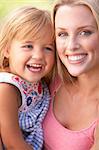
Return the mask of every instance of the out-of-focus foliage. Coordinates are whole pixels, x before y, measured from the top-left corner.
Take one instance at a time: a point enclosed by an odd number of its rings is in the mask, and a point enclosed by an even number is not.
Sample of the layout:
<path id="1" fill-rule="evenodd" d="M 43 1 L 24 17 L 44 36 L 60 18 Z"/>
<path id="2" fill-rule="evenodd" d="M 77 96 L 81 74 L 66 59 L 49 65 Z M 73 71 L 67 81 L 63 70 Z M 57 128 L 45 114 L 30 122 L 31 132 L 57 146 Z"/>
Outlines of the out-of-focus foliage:
<path id="1" fill-rule="evenodd" d="M 54 0 L 0 0 L 0 18 L 1 18 L 7 14 L 8 12 L 17 7 L 23 5 L 21 6 L 26 5 L 30 5 L 40 8 L 42 8 L 50 10 L 52 6 L 52 4 Z"/>

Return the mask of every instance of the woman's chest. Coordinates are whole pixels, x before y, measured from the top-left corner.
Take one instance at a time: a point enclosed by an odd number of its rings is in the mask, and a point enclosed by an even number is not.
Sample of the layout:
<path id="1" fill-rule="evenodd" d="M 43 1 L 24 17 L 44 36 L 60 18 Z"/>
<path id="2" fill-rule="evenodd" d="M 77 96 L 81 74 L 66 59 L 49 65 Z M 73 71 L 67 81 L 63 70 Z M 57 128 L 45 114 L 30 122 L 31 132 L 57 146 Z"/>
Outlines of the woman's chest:
<path id="1" fill-rule="evenodd" d="M 85 96 L 77 94 L 78 95 L 72 96 L 70 95 L 62 92 L 55 96 L 55 98 L 53 102 L 53 112 L 57 120 L 65 127 L 71 130 L 81 130 L 81 129 L 89 127 L 94 121 L 98 119 L 98 104 L 97 100 L 92 100 L 92 98 L 91 97 L 87 97 L 87 99 L 86 98 Z M 90 100 L 86 100 L 88 99 Z"/>

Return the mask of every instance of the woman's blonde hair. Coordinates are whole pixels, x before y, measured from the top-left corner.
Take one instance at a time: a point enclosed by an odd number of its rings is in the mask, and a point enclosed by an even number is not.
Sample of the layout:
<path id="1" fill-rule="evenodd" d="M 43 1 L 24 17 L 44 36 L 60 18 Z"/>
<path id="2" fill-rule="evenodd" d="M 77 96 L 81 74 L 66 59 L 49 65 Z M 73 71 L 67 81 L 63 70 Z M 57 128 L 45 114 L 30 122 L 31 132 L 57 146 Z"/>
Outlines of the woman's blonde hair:
<path id="1" fill-rule="evenodd" d="M 59 0 L 55 2 L 53 9 L 53 18 L 54 30 L 55 28 L 55 17 L 58 9 L 62 6 L 67 5 L 73 7 L 79 5 L 84 5 L 88 7 L 91 11 L 96 21 L 98 29 L 99 31 L 99 0 Z M 67 82 L 72 82 L 77 79 L 76 77 L 72 77 L 69 73 L 64 65 L 60 59 L 57 53 L 57 52 L 56 50 L 57 62 L 57 71 L 60 76 L 62 80 L 62 81 Z M 59 18 L 60 20 L 61 22 L 61 18 Z"/>
<path id="2" fill-rule="evenodd" d="M 45 10 L 40 10 L 42 9 L 35 8 L 31 6 L 22 6 L 24 7 L 20 7 L 14 10 L 3 20 L 0 30 L 0 68 L 3 69 L 9 65 L 8 59 L 4 57 L 4 52 L 7 47 L 10 47 L 10 45 L 13 39 L 23 40 L 26 39 L 30 39 L 35 40 L 40 38 L 42 34 L 46 33 L 45 32 L 44 29 L 47 25 L 52 31 L 52 39 L 54 42 L 54 31 L 52 25 L 51 17 L 49 12 Z"/>

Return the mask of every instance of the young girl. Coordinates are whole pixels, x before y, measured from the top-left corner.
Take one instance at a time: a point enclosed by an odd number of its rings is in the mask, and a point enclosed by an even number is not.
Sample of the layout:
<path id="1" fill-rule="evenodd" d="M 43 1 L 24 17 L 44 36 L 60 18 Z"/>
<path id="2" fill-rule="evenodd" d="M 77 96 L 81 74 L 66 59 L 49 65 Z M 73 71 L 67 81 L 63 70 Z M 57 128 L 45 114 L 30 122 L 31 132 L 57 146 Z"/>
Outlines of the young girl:
<path id="1" fill-rule="evenodd" d="M 94 135 L 97 127 L 99 123 L 99 0 L 59 0 L 55 5 L 53 11 L 53 19 L 55 30 L 56 43 L 57 51 L 57 60 L 58 76 L 56 73 L 55 79 L 51 86 L 51 90 L 53 98 L 51 102 L 50 108 L 48 112 L 44 121 L 44 132 L 45 146 L 47 150 L 90 150 L 95 143 L 93 150 L 99 150 L 99 130 L 95 140 Z"/>
<path id="2" fill-rule="evenodd" d="M 0 130 L 1 136 L 5 149 L 10 150 L 42 150 L 43 140 L 42 122 L 46 113 L 47 112 L 50 98 L 50 94 L 46 84 L 44 80 L 44 77 L 48 78 L 50 74 L 53 67 L 54 59 L 54 34 L 50 16 L 47 11 L 40 10 L 31 6 L 23 7 L 19 8 L 12 12 L 6 19 L 1 28 L 0 37 L 0 70 L 1 68 L 0 77 Z"/>

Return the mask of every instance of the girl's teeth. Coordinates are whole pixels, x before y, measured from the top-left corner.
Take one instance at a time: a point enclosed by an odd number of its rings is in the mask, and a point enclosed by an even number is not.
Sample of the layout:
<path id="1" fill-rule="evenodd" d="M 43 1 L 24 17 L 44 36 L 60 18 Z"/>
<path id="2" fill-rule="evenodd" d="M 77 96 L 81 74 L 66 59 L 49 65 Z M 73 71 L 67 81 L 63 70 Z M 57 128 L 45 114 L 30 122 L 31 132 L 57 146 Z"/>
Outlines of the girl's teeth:
<path id="1" fill-rule="evenodd" d="M 30 64 L 30 67 L 42 67 L 42 65 L 38 64 Z"/>
<path id="2" fill-rule="evenodd" d="M 31 65 L 27 65 L 27 67 L 30 71 L 34 72 L 38 72 L 42 70 L 43 69 L 42 65 L 38 64 L 29 64 Z"/>

